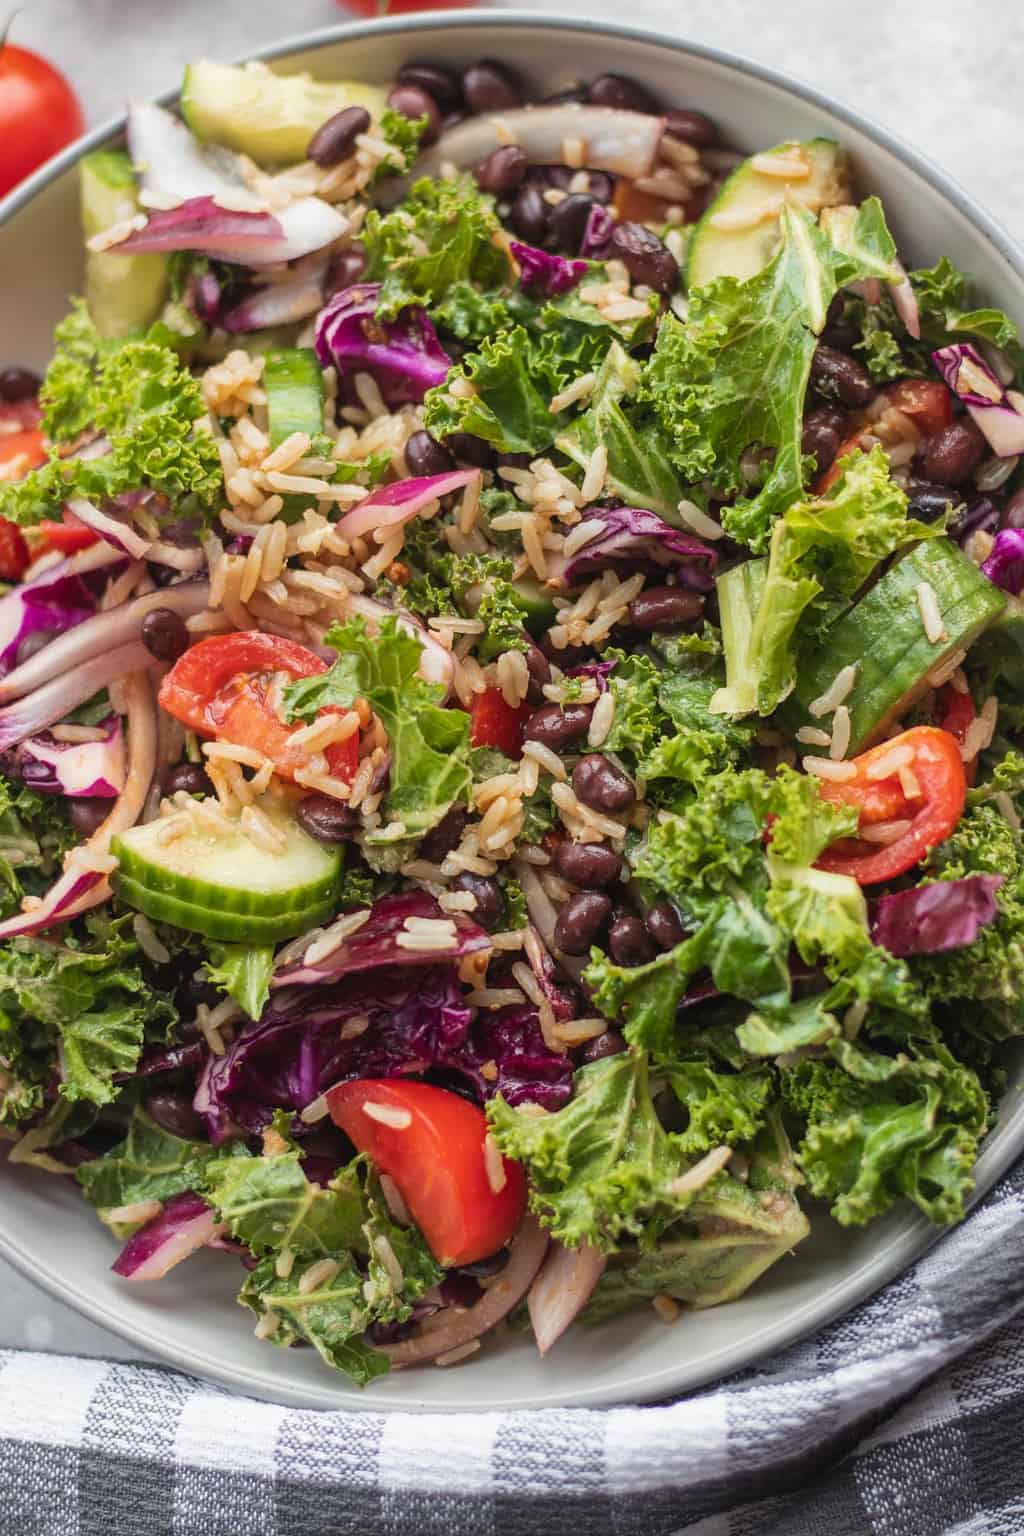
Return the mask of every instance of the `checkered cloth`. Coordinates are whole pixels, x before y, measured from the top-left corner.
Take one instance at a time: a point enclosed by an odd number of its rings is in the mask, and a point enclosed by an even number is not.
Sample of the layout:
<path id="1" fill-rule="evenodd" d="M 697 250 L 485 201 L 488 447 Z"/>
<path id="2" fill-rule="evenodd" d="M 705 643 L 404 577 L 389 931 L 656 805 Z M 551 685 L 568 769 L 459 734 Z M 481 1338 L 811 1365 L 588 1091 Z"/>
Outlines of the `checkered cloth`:
<path id="1" fill-rule="evenodd" d="M 1024 1273 L 1024 1163 L 962 1225 L 946 1237 L 908 1275 L 819 1336 L 685 1401 L 656 1407 L 439 1416 L 301 1411 L 252 1402 L 162 1368 L 0 1351 L 0 1532 L 7 1536 L 418 1536 L 549 1536 L 565 1527 L 594 1536 L 990 1536 L 1024 1532 L 1024 1465 L 1020 1456 L 1024 1382 Z"/>

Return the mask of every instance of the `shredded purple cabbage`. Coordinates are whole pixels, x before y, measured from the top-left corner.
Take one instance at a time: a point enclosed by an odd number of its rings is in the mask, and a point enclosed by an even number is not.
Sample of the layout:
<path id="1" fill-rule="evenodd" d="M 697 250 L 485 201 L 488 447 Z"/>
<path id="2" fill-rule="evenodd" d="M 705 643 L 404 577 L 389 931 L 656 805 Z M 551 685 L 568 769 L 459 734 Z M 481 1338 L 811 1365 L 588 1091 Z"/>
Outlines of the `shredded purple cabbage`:
<path id="1" fill-rule="evenodd" d="M 16 667 L 19 648 L 29 638 L 42 633 L 51 638 L 83 622 L 94 615 L 96 603 L 92 593 L 81 575 L 68 574 L 69 561 L 64 561 L 29 582 L 15 588 L 0 600 L 0 677 L 5 676 Z"/>
<path id="2" fill-rule="evenodd" d="M 718 552 L 709 544 L 672 526 L 654 512 L 632 507 L 590 507 L 582 513 L 586 521 L 598 520 L 604 524 L 604 531 L 592 538 L 567 562 L 561 578 L 567 586 L 574 586 L 611 565 L 652 565 L 673 567 L 681 582 L 698 590 L 711 590 Z"/>
<path id="3" fill-rule="evenodd" d="M 588 262 L 564 257 L 512 240 L 510 249 L 520 269 L 520 285 L 527 290 L 537 290 L 547 297 L 555 297 L 571 290 L 588 271 Z"/>
<path id="4" fill-rule="evenodd" d="M 407 948 L 398 942 L 408 918 L 441 918 L 445 916 L 429 894 L 421 890 L 411 890 L 382 898 L 374 904 L 369 918 L 359 930 L 317 964 L 309 966 L 300 960 L 277 971 L 272 984 L 275 988 L 296 985 L 325 985 L 344 976 L 388 966 L 420 967 L 461 958 L 491 945 L 486 932 L 463 914 L 449 914 L 456 930 L 455 939 L 447 950 Z"/>
<path id="5" fill-rule="evenodd" d="M 388 406 L 422 401 L 428 389 L 444 382 L 452 363 L 440 343 L 433 325 L 422 308 L 411 307 L 403 311 L 399 321 L 380 322 L 374 317 L 381 285 L 377 284 L 355 284 L 334 294 L 315 319 L 315 347 L 322 366 L 335 366 L 341 379 L 360 371 L 369 372 L 377 382 Z"/>
<path id="6" fill-rule="evenodd" d="M 965 947 L 975 942 L 981 929 L 995 920 L 998 914 L 995 893 L 1003 883 L 1003 877 L 996 875 L 978 875 L 950 881 L 939 881 L 881 897 L 872 903 L 872 940 L 896 956 L 937 953 Z"/>
<path id="7" fill-rule="evenodd" d="M 609 255 L 612 234 L 616 226 L 616 221 L 608 209 L 596 201 L 589 212 L 580 248 L 580 257 L 592 260 L 603 260 Z"/>
<path id="8" fill-rule="evenodd" d="M 969 414 L 986 438 L 997 457 L 1010 457 L 1024 452 L 1024 415 L 1013 405 L 1017 395 L 1012 398 L 977 349 L 969 343 L 954 343 L 932 352 L 932 360 L 947 385 L 965 404 Z"/>
<path id="9" fill-rule="evenodd" d="M 124 785 L 126 769 L 125 743 L 119 715 L 111 714 L 100 724 L 106 736 L 100 741 L 71 743 L 55 740 L 49 730 L 28 738 L 16 748 L 17 772 L 25 784 L 40 793 L 73 797 L 116 798 Z"/>
<path id="10" fill-rule="evenodd" d="M 1024 587 L 1024 530 L 1006 529 L 997 534 L 991 552 L 981 566 L 983 574 L 996 585 L 1016 596 L 1020 596 Z"/>
<path id="11" fill-rule="evenodd" d="M 572 677 L 591 678 L 595 681 L 599 694 L 608 691 L 609 685 L 608 678 L 617 665 L 617 661 L 613 659 L 599 662 L 586 663 L 566 669 L 566 676 Z"/>
<path id="12" fill-rule="evenodd" d="M 535 1009 L 505 1009 L 473 1021 L 473 1010 L 466 1006 L 454 969 L 439 964 L 423 971 L 390 967 L 339 979 L 335 985 L 276 993 L 259 1021 L 247 1025 L 222 1057 L 209 1057 L 194 1100 L 195 1110 L 205 1118 L 211 1141 L 218 1143 L 241 1129 L 253 1134 L 268 1124 L 275 1108 L 302 1109 L 337 1082 L 355 1078 L 404 1076 L 438 1068 L 451 1070 L 466 1078 L 480 1100 L 500 1091 L 513 1103 L 531 1100 L 552 1108 L 565 1101 L 571 1090 L 572 1064 L 545 1046 Z M 367 1028 L 347 1039 L 341 1038 L 346 1022 L 368 1020 Z M 493 1062 L 497 1076 L 482 1069 Z"/>

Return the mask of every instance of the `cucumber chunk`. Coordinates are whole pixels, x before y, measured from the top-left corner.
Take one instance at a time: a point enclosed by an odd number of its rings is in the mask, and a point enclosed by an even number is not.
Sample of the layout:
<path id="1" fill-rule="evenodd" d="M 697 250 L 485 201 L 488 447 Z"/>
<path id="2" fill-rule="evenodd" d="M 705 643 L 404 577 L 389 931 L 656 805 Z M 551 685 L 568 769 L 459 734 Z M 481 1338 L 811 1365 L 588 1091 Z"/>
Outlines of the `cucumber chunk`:
<path id="1" fill-rule="evenodd" d="M 859 602 L 832 625 L 819 648 L 801 663 L 796 690 L 781 712 L 792 729 L 823 723 L 810 715 L 808 705 L 827 690 L 840 670 L 851 664 L 857 667 L 855 686 L 846 700 L 851 722 L 850 756 L 881 739 L 887 730 L 929 687 L 929 675 L 955 650 L 966 648 L 1003 613 L 1007 598 L 947 539 L 934 539 L 916 546 L 884 574 Z M 916 595 L 920 583 L 926 583 L 934 590 L 947 636 L 936 644 L 927 640 Z"/>
<path id="2" fill-rule="evenodd" d="M 246 154 L 262 165 L 281 165 L 304 160 L 311 137 L 325 121 L 344 108 L 354 105 L 363 106 L 378 120 L 386 106 L 386 92 L 380 87 L 358 81 L 316 81 L 306 74 L 280 76 L 261 65 L 229 66 L 203 59 L 186 67 L 181 94 L 181 111 L 194 136 Z"/>
<path id="3" fill-rule="evenodd" d="M 761 270 L 773 256 L 779 241 L 779 212 L 787 194 L 812 213 L 850 199 L 845 161 L 838 143 L 821 138 L 801 143 L 785 143 L 744 161 L 730 176 L 698 222 L 689 245 L 686 276 L 688 288 L 698 288 L 724 275 L 745 281 Z M 809 167 L 809 174 L 800 176 L 772 175 L 758 168 L 772 157 L 782 162 L 803 160 Z M 720 227 L 720 222 L 733 227 Z"/>
<path id="4" fill-rule="evenodd" d="M 265 355 L 263 380 L 267 395 L 270 443 L 272 450 L 295 432 L 303 432 L 312 437 L 323 432 L 325 403 L 323 374 L 315 352 L 312 348 L 285 348 L 268 351 Z"/>
<path id="5" fill-rule="evenodd" d="M 168 283 L 166 258 L 155 254 L 133 255 L 86 251 L 85 290 L 90 315 L 102 338 L 120 338 L 147 327 L 158 317 L 167 298 Z M 86 240 L 139 212 L 136 179 L 128 153 L 118 150 L 95 151 L 80 162 L 80 196 L 82 228 Z"/>
<path id="6" fill-rule="evenodd" d="M 767 578 L 768 560 L 764 558 L 742 562 L 716 579 L 726 671 L 726 685 L 716 691 L 710 702 L 711 713 L 739 717 L 756 712 L 758 705 L 758 672 L 751 664 L 750 641 Z"/>
<path id="7" fill-rule="evenodd" d="M 521 577 L 510 583 L 512 597 L 522 616 L 523 628 L 533 637 L 538 637 L 555 621 L 556 611 L 552 597 L 546 592 L 539 581 L 531 577 Z M 479 658 L 485 663 L 495 659 L 502 648 L 486 634 L 481 637 L 478 647 Z M 483 592 L 482 586 L 476 586 L 466 591 L 465 606 L 472 616 L 477 616 Z"/>
<path id="8" fill-rule="evenodd" d="M 163 823 L 159 820 L 125 831 L 111 846 L 120 866 L 113 882 L 120 897 L 146 914 L 213 937 L 249 942 L 268 942 L 302 931 L 332 914 L 342 852 L 317 843 L 300 828 L 287 810 L 264 803 L 263 811 L 286 839 L 281 853 L 270 853 L 251 841 L 240 827 L 224 834 L 197 827 L 161 844 Z"/>

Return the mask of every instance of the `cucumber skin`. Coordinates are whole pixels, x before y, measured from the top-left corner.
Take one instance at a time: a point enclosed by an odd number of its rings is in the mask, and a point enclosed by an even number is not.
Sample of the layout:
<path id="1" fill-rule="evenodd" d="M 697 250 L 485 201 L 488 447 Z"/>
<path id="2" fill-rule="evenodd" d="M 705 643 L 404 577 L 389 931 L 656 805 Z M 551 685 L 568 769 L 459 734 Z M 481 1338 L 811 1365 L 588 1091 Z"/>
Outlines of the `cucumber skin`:
<path id="1" fill-rule="evenodd" d="M 85 263 L 87 304 L 98 333 L 106 339 L 118 339 L 144 329 L 160 315 L 168 294 L 167 258 L 158 254 L 130 255 L 86 251 Z M 136 179 L 129 156 L 124 150 L 97 151 L 83 158 L 79 168 L 82 228 L 86 239 L 139 211 Z"/>
<path id="2" fill-rule="evenodd" d="M 274 916 L 261 916 L 214 910 L 185 902 L 167 893 L 150 889 L 122 873 L 112 875 L 112 885 L 115 893 L 124 903 L 154 920 L 222 941 L 251 944 L 272 944 L 298 935 L 322 924 L 334 915 L 334 897 L 316 905 Z"/>
<path id="3" fill-rule="evenodd" d="M 833 624 L 819 649 L 801 662 L 796 691 L 783 707 L 782 718 L 794 732 L 801 726 L 823 724 L 809 714 L 808 704 L 825 692 L 840 670 L 851 663 L 857 665 L 857 681 L 847 701 L 851 724 L 850 757 L 879 740 L 890 723 L 928 687 L 927 676 L 953 650 L 968 646 L 1001 617 L 1007 598 L 946 538 L 920 543 L 888 570 L 857 604 Z M 949 639 L 933 646 L 925 636 L 915 592 L 919 582 L 929 582 L 936 594 Z"/>
<path id="4" fill-rule="evenodd" d="M 325 399 L 322 369 L 313 348 L 280 348 L 267 351 L 264 362 L 264 386 L 267 391 L 270 444 L 272 450 L 297 430 L 312 436 L 323 432 Z"/>

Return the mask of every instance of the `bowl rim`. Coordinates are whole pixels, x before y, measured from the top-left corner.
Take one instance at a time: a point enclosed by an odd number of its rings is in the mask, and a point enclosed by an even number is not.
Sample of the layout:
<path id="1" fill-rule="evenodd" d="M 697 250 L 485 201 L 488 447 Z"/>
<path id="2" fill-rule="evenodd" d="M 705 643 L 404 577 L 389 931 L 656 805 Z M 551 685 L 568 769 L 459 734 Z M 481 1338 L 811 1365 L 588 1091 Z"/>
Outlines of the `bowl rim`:
<path id="1" fill-rule="evenodd" d="M 716 64 L 784 91 L 858 131 L 910 169 L 962 213 L 1019 277 L 1024 281 L 1024 247 L 962 185 L 925 154 L 865 115 L 790 74 L 738 54 L 681 36 L 666 36 L 651 28 L 587 17 L 577 19 L 518 8 L 496 11 L 475 8 L 334 23 L 242 55 L 233 62 L 268 61 L 309 53 L 353 39 L 430 32 L 538 29 L 551 33 L 587 33 L 605 39 L 642 43 L 705 63 Z M 846 1314 L 923 1257 L 949 1231 L 932 1226 L 923 1216 L 898 1209 L 879 1235 L 879 1250 L 855 1276 L 840 1277 L 793 1311 L 780 1310 L 777 1320 L 761 1329 L 754 1346 L 737 1354 L 733 1345 L 720 1348 L 721 1361 L 687 1373 L 684 1359 L 654 1370 L 622 1387 L 605 1383 L 575 1391 L 571 1406 L 595 1408 L 676 1398 L 732 1373 L 795 1343 Z M 0 1242 L 3 1257 L 41 1289 L 121 1338 L 177 1368 L 263 1400 L 330 1411 L 409 1412 L 480 1412 L 479 1393 L 468 1389 L 465 1400 L 450 1405 L 433 1403 L 416 1393 L 413 1375 L 404 1377 L 410 1392 L 392 1400 L 343 1388 L 332 1407 L 325 1406 L 326 1395 L 283 1380 L 271 1394 L 266 1390 L 266 1373 L 238 1364 L 221 1368 L 193 1348 L 164 1340 L 156 1317 L 149 1327 L 124 1321 L 112 1307 L 98 1298 L 76 1295 L 56 1274 L 40 1273 L 33 1254 L 4 1233 Z M 126 112 L 101 122 L 51 159 L 0 201 L 0 229 L 88 153 L 125 134 Z M 966 1208 L 970 1213 L 1024 1149 L 1024 1120 L 1013 1133 L 996 1135 L 975 1163 L 976 1185 Z M 555 1372 L 549 1389 L 505 1402 L 504 1411 L 567 1406 Z M 177 104 L 180 93 L 176 88 L 153 98 L 164 105 Z"/>

